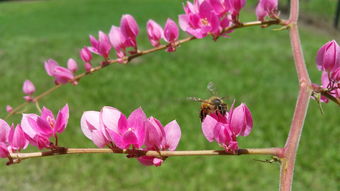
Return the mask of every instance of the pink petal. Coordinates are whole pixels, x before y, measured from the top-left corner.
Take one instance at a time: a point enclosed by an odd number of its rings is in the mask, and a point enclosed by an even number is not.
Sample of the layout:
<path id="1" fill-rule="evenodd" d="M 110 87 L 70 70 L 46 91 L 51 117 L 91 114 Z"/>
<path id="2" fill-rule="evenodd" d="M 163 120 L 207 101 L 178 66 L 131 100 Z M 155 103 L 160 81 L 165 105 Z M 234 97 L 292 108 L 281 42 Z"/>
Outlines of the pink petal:
<path id="1" fill-rule="evenodd" d="M 81 118 L 81 129 L 84 134 L 87 138 L 92 140 L 92 133 L 95 129 L 96 130 L 100 129 L 100 125 L 99 118 L 100 113 L 97 111 L 87 111 L 85 112 L 84 112 Z"/>
<path id="2" fill-rule="evenodd" d="M 139 145 L 138 141 L 138 137 L 136 135 L 132 130 L 128 130 L 122 137 L 122 139 L 124 146 L 125 149 L 129 148 L 131 144 L 132 145 L 135 146 L 137 148 L 138 148 L 142 145 Z"/>
<path id="3" fill-rule="evenodd" d="M 103 147 L 107 144 L 108 144 L 108 141 L 104 136 L 101 130 L 93 130 L 91 133 L 92 140 L 94 144 L 98 147 L 102 148 Z"/>
<path id="4" fill-rule="evenodd" d="M 144 143 L 145 135 L 145 122 L 147 119 L 147 117 L 141 107 L 139 107 L 131 113 L 127 120 L 128 122 L 128 128 L 133 128 L 136 133 L 137 138 L 138 136 L 138 144 L 141 145 Z M 126 131 L 126 129 L 121 129 L 121 133 L 122 132 Z"/>
<path id="5" fill-rule="evenodd" d="M 164 129 L 166 136 L 166 145 L 169 149 L 171 151 L 176 150 L 178 144 L 181 137 L 181 130 L 176 120 L 173 121 L 167 124 L 164 128 Z"/>
<path id="6" fill-rule="evenodd" d="M 53 122 L 55 121 L 54 114 L 53 115 L 52 111 L 45 107 L 43 107 L 42 110 L 41 114 L 41 118 L 47 121 L 53 121 Z"/>
<path id="7" fill-rule="evenodd" d="M 14 129 L 14 127 L 11 131 L 9 139 L 10 145 L 14 150 L 19 150 L 24 149 L 26 148 L 28 144 L 28 140 L 27 140 L 23 131 L 20 125 L 16 125 L 18 126 Z"/>
<path id="8" fill-rule="evenodd" d="M 45 120 L 40 117 L 39 116 L 35 122 L 32 118 L 30 118 L 28 119 L 30 123 L 32 128 L 39 134 L 43 136 L 49 137 L 53 135 L 53 130 L 51 126 L 48 121 Z"/>
<path id="9" fill-rule="evenodd" d="M 264 19 L 267 15 L 267 13 L 264 9 L 262 4 L 260 3 L 259 3 L 256 8 L 256 15 L 258 20 L 263 21 L 264 21 Z"/>
<path id="10" fill-rule="evenodd" d="M 217 124 L 218 122 L 217 120 L 209 115 L 207 115 L 202 123 L 202 130 L 204 135 L 209 142 L 212 142 L 215 138 L 214 132 Z"/>
<path id="11" fill-rule="evenodd" d="M 118 109 L 112 107 L 106 106 L 104 107 L 103 107 L 100 113 L 100 119 L 99 117 L 101 127 L 104 129 L 108 129 L 112 130 L 116 133 L 118 134 L 121 132 L 120 129 L 127 129 L 127 121 L 125 115 L 121 113 Z M 104 136 L 108 139 L 110 139 L 110 135 L 109 137 L 105 130 L 104 132 Z"/>
<path id="12" fill-rule="evenodd" d="M 59 66 L 57 62 L 55 60 L 51 59 L 48 60 L 44 63 L 45 69 L 48 75 L 50 76 L 54 76 L 54 73 L 55 67 Z"/>
<path id="13" fill-rule="evenodd" d="M 154 157 L 146 156 L 141 156 L 143 157 L 139 157 L 137 158 L 140 163 L 146 166 L 150 166 L 154 165 L 153 161 Z"/>
<path id="14" fill-rule="evenodd" d="M 145 124 L 146 134 L 144 143 L 147 148 L 156 148 L 160 149 L 162 144 L 163 139 L 165 139 L 165 132 L 163 128 L 158 120 L 152 117 L 145 122 Z"/>
<path id="15" fill-rule="evenodd" d="M 9 156 L 9 152 L 6 144 L 1 142 L 0 143 L 0 158 L 7 158 Z"/>
<path id="16" fill-rule="evenodd" d="M 125 149 L 125 145 L 126 146 L 124 142 L 123 141 L 122 136 L 116 133 L 114 130 L 110 129 L 105 129 L 106 134 L 109 136 L 108 140 L 111 140 L 117 147 L 121 149 Z M 105 136 L 105 133 L 104 134 Z"/>
<path id="17" fill-rule="evenodd" d="M 69 116 L 69 108 L 67 103 L 58 113 L 54 129 L 55 132 L 62 133 L 66 127 L 68 122 Z"/>
<path id="18" fill-rule="evenodd" d="M 33 121 L 36 121 L 39 116 L 35 114 L 23 114 L 21 122 L 21 126 L 26 135 L 27 135 L 32 138 L 33 138 L 38 134 L 34 129 L 36 128 L 33 128 L 31 122 L 29 121 L 30 117 Z M 35 124 L 37 123 L 33 124 L 33 125 L 37 125 Z"/>
<path id="19" fill-rule="evenodd" d="M 7 122 L 1 119 L 0 120 L 0 144 L 1 142 L 5 143 L 8 142 L 8 136 L 10 131 L 10 127 Z"/>

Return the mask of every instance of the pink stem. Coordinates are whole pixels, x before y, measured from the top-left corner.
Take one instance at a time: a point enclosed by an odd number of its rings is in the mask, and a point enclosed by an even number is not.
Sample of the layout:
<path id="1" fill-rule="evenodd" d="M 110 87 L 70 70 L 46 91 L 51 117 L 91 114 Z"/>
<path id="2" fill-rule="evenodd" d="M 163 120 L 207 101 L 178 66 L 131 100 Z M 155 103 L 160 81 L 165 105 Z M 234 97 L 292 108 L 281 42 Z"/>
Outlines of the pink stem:
<path id="1" fill-rule="evenodd" d="M 289 21 L 291 26 L 290 31 L 290 37 L 292 49 L 293 54 L 300 87 L 299 93 L 291 126 L 289 134 L 284 149 L 284 156 L 282 160 L 280 178 L 280 191 L 290 191 L 292 187 L 293 178 L 296 155 L 304 123 L 304 121 L 306 116 L 310 98 L 312 91 L 311 87 L 312 85 L 306 67 L 303 53 L 300 40 L 297 23 L 299 14 L 299 0 L 291 0 L 291 5 L 290 16 Z"/>

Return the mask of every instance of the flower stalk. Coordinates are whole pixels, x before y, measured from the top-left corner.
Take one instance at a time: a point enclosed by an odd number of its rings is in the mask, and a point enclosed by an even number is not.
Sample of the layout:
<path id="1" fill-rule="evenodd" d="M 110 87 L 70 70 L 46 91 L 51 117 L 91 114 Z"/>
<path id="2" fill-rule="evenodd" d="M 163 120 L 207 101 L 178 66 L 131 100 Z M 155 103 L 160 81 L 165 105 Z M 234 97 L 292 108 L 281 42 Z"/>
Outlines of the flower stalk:
<path id="1" fill-rule="evenodd" d="M 282 148 L 257 148 L 239 149 L 234 152 L 228 152 L 224 150 L 201 150 L 179 151 L 147 151 L 128 149 L 120 149 L 98 148 L 70 148 L 58 147 L 54 150 L 42 152 L 22 153 L 11 153 L 10 158 L 15 161 L 19 161 L 27 159 L 38 158 L 49 156 L 63 155 L 72 154 L 88 154 L 105 153 L 126 154 L 134 156 L 141 156 L 162 157 L 185 156 L 213 156 L 226 155 L 230 156 L 235 155 L 269 155 L 281 157 L 283 150 Z"/>

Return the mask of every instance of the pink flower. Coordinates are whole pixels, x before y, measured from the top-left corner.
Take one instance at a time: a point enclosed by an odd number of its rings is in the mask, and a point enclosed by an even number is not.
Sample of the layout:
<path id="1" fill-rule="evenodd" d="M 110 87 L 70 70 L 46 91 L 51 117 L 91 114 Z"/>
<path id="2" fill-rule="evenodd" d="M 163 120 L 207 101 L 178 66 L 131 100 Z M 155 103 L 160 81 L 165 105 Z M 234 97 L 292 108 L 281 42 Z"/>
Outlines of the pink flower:
<path id="1" fill-rule="evenodd" d="M 218 15 L 212 5 L 207 1 L 203 1 L 199 6 L 197 2 L 196 4 L 197 8 L 190 4 L 188 4 L 187 10 L 191 10 L 192 11 L 187 11 L 188 13 L 187 14 L 179 15 L 179 24 L 182 30 L 185 31 L 191 35 L 195 36 L 197 38 L 202 38 L 208 35 L 209 34 L 219 35 L 220 29 L 220 21 Z M 196 10 L 198 10 L 197 14 Z"/>
<path id="2" fill-rule="evenodd" d="M 6 108 L 6 112 L 10 113 L 11 111 L 12 113 L 13 109 L 10 105 L 7 105 Z"/>
<path id="3" fill-rule="evenodd" d="M 71 59 L 68 59 L 67 65 L 68 69 L 74 73 L 78 70 L 78 65 L 76 61 L 74 59 L 70 58 Z"/>
<path id="4" fill-rule="evenodd" d="M 258 20 L 263 21 L 265 20 L 263 19 L 267 16 L 274 18 L 277 16 L 278 4 L 278 0 L 260 0 L 256 8 L 256 13 Z"/>
<path id="5" fill-rule="evenodd" d="M 144 124 L 147 119 L 145 114 L 141 108 L 137 109 L 131 113 L 128 119 L 126 119 L 125 115 L 118 110 L 112 107 L 104 106 L 100 113 L 100 124 L 103 129 L 106 139 L 110 140 L 118 147 L 122 149 L 126 149 L 131 146 L 138 149 L 143 145 L 145 136 L 145 128 Z"/>
<path id="6" fill-rule="evenodd" d="M 237 17 L 238 17 L 240 10 L 245 6 L 246 2 L 246 0 L 225 0 L 226 5 L 231 8 L 232 15 L 234 19 Z"/>
<path id="7" fill-rule="evenodd" d="M 110 54 L 111 46 L 108 36 L 104 33 L 105 32 L 99 31 L 98 36 L 99 36 L 98 40 L 90 34 L 90 42 L 92 46 L 87 48 L 92 52 L 92 53 L 103 56 L 106 60 Z"/>
<path id="8" fill-rule="evenodd" d="M 23 131 L 20 125 L 17 125 L 15 129 L 13 124 L 11 127 L 7 124 L 7 122 L 1 119 L 0 120 L 0 158 L 4 158 L 8 157 L 9 153 L 13 152 L 14 151 L 20 151 L 21 149 L 25 149 L 28 145 L 28 140 L 27 140 Z"/>
<path id="9" fill-rule="evenodd" d="M 215 141 L 218 143 L 228 151 L 234 151 L 238 149 L 238 144 L 236 139 L 236 135 L 232 132 L 232 130 L 230 126 L 230 117 L 228 113 L 224 116 L 223 116 L 219 114 L 211 114 L 207 116 L 206 117 L 202 123 L 202 130 L 204 135 L 209 142 Z"/>
<path id="10" fill-rule="evenodd" d="M 139 28 L 137 23 L 133 16 L 129 15 L 130 14 L 126 14 L 122 16 L 120 23 L 120 28 L 121 32 L 125 39 L 124 45 L 125 44 L 127 45 L 125 46 L 134 47 L 137 51 L 137 46 L 136 37 L 137 37 L 139 32 Z"/>
<path id="11" fill-rule="evenodd" d="M 330 72 L 334 70 L 339 67 L 340 67 L 340 48 L 336 41 L 335 40 L 331 40 L 333 41 L 328 42 L 319 49 L 317 55 L 316 59 L 317 67 L 320 70 Z"/>
<path id="12" fill-rule="evenodd" d="M 253 127 L 253 123 L 251 114 L 249 110 L 245 104 L 242 104 L 233 110 L 233 107 L 224 115 L 214 113 L 207 116 L 202 123 L 202 130 L 204 135 L 209 142 L 215 141 L 225 148 L 227 152 L 228 151 L 234 151 L 238 149 L 238 143 L 236 137 L 241 136 L 248 136 Z"/>
<path id="13" fill-rule="evenodd" d="M 88 48 L 86 47 L 85 47 L 81 49 L 80 52 L 80 58 L 84 61 L 82 62 L 89 63 L 90 63 L 92 59 L 92 55 Z"/>
<path id="14" fill-rule="evenodd" d="M 149 41 L 151 42 L 152 46 L 156 47 L 160 45 L 160 40 L 163 36 L 163 30 L 161 26 L 153 20 L 150 19 L 147 23 L 147 30 Z"/>
<path id="15" fill-rule="evenodd" d="M 58 133 L 62 133 L 66 127 L 68 122 L 69 114 L 69 109 L 67 103 L 58 113 L 57 117 L 55 119 L 52 112 L 48 109 L 44 107 L 40 116 L 33 114 L 24 114 L 21 123 L 21 125 L 31 144 L 38 147 L 39 149 L 46 148 L 50 148 L 50 144 L 49 137 L 56 137 Z"/>
<path id="16" fill-rule="evenodd" d="M 169 46 L 167 50 L 168 52 L 172 52 L 176 50 L 176 41 L 178 38 L 179 34 L 179 30 L 176 23 L 172 20 L 168 18 L 164 28 L 164 37 L 165 41 L 169 43 Z"/>
<path id="17" fill-rule="evenodd" d="M 105 137 L 100 126 L 99 118 L 100 114 L 100 112 L 96 111 L 87 111 L 83 113 L 81 120 L 81 128 L 85 136 L 91 140 L 92 140 L 95 145 L 101 148 L 108 144 L 110 142 Z"/>
<path id="18" fill-rule="evenodd" d="M 169 123 L 163 128 L 162 124 L 156 119 L 152 117 L 150 117 L 145 123 L 146 132 L 145 141 L 144 143 L 146 147 L 144 150 L 153 150 L 157 151 L 168 150 L 172 151 L 175 150 L 179 142 L 181 135 L 181 131 L 179 126 L 176 121 L 173 121 Z M 150 165 L 159 166 L 163 163 L 163 159 L 155 158 L 156 157 L 142 156 L 144 157 L 139 157 L 138 160 L 143 164 L 148 166 Z"/>
<path id="19" fill-rule="evenodd" d="M 23 90 L 24 94 L 28 95 L 32 95 L 35 91 L 35 87 L 33 83 L 29 80 L 25 80 L 23 86 Z"/>
<path id="20" fill-rule="evenodd" d="M 15 129 L 13 124 L 9 132 L 8 139 L 9 145 L 11 149 L 11 150 L 16 151 L 20 151 L 21 149 L 25 149 L 28 145 L 29 142 L 28 141 L 26 138 L 25 134 L 20 125 L 17 125 Z"/>
<path id="21" fill-rule="evenodd" d="M 55 79 L 55 83 L 58 84 L 63 84 L 67 83 L 72 80 L 73 80 L 74 77 L 72 71 L 66 68 L 59 66 L 57 62 L 51 58 L 44 63 L 45 69 L 48 75 L 54 77 Z"/>

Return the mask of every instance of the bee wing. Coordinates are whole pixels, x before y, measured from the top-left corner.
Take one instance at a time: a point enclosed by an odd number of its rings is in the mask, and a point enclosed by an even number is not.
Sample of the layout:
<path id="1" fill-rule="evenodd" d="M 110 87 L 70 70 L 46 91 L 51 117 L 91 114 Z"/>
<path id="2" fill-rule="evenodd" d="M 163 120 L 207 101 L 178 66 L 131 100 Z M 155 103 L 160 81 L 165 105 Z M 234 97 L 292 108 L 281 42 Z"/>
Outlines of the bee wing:
<path id="1" fill-rule="evenodd" d="M 212 95 L 216 96 L 217 95 L 216 88 L 214 82 L 209 82 L 207 86 L 207 88 L 211 93 Z"/>
<path id="2" fill-rule="evenodd" d="M 202 98 L 192 97 L 187 97 L 187 100 L 199 102 L 203 102 L 206 100 L 200 99 Z"/>

